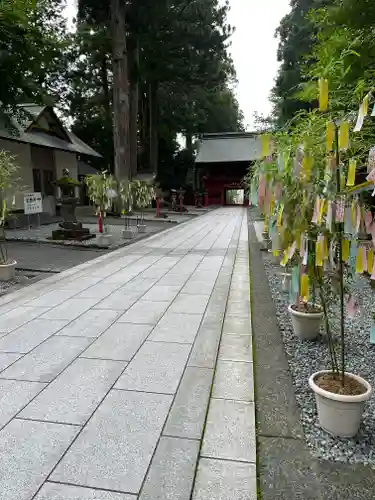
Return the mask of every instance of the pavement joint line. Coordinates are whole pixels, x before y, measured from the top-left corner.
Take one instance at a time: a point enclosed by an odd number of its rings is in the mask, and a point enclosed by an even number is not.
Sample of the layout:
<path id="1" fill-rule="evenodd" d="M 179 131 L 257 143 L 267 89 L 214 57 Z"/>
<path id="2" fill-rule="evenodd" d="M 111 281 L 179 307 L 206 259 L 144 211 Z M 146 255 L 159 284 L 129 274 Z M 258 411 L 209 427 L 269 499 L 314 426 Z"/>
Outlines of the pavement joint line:
<path id="1" fill-rule="evenodd" d="M 45 481 L 49 479 L 63 459 L 64 459 L 67 454 L 91 420 L 93 416 L 110 392 L 115 386 L 118 381 L 136 355 L 147 340 L 153 329 L 152 329 L 149 334 L 126 366 L 124 368 L 119 375 L 112 385 L 100 401 L 94 410 L 80 430 L 55 465 L 50 473 L 37 491 L 33 497 L 33 499 L 35 498 L 42 487 Z M 171 405 L 162 430 L 156 445 L 154 451 L 153 455 L 149 463 L 149 466 L 146 472 L 140 491 L 141 491 L 146 478 L 158 445 L 164 428 L 178 390 L 179 386 L 178 386 L 175 393 L 174 397 L 172 400 Z M 93 342 L 85 349 L 87 350 L 97 339 L 93 339 Z M 99 338 L 106 332 L 104 332 L 97 338 Z M 74 360 L 67 366 L 69 366 L 76 360 Z M 185 372 L 187 363 L 186 361 L 185 368 Z M 27 406 L 26 404 L 21 411 Z M 182 374 L 180 381 L 180 384 L 182 379 Z M 20 413 L 19 411 L 16 416 Z M 192 346 L 190 350 L 191 353 Z M 150 252 L 151 255 L 153 252 Z M 32 401 L 35 399 L 34 397 Z M 29 405 L 31 401 L 28 403 Z M 163 256 L 159 257 L 162 258 Z"/>
<path id="2" fill-rule="evenodd" d="M 188 366 L 190 356 L 194 347 L 194 342 L 191 346 L 184 369 L 181 376 L 166 417 L 164 423 L 161 433 L 155 447 L 146 472 L 142 482 L 142 484 L 138 493 L 140 498 L 141 496 L 150 471 L 152 466 L 153 461 L 161 439 L 163 437 L 165 429 L 180 387 Z M 210 300 L 214 292 L 215 286 L 219 278 L 220 272 L 224 264 L 225 256 L 224 256 L 220 270 L 216 278 L 214 287 L 211 293 L 204 312 L 202 316 L 200 324 L 197 331 L 197 336 L 200 329 L 205 315 L 207 311 Z M 199 461 L 199 451 L 198 453 L 194 471 L 193 479 L 191 487 L 191 495 L 193 494 L 196 474 Z M 201 447 L 204 434 L 204 425 L 202 431 L 200 441 L 200 445 L 199 450 Z M 211 246 L 207 251 L 205 255 L 206 255 L 218 239 L 219 239 L 221 235 L 220 233 Z M 233 228 L 233 230 L 231 233 L 232 237 L 235 232 L 237 223 Z M 211 392 L 212 389 L 214 373 L 211 382 Z M 227 221 L 224 230 L 229 225 L 229 221 Z M 208 398 L 207 411 L 208 411 L 209 404 L 209 400 Z M 199 261 L 202 262 L 204 257 Z"/>
<path id="3" fill-rule="evenodd" d="M 77 484 L 68 482 L 64 482 L 53 480 L 46 480 L 43 484 L 42 486 L 46 483 L 56 484 L 77 487 L 75 488 L 89 489 L 101 492 L 103 491 L 105 492 L 114 493 L 133 496 L 135 500 L 137 499 L 137 495 L 126 491 L 110 489 L 106 488 L 100 488 L 92 486 L 82 485 Z M 35 499 L 36 496 L 39 492 L 41 488 L 39 488 L 37 492 L 32 498 L 31 500 Z"/>
<path id="4" fill-rule="evenodd" d="M 45 420 L 33 418 L 19 417 L 14 417 L 14 419 L 22 421 L 29 421 L 43 423 L 48 423 L 60 425 L 64 425 L 76 427 L 81 428 L 82 426 L 83 425 L 70 423 L 68 422 L 64 422 L 49 420 Z"/>
<path id="5" fill-rule="evenodd" d="M 216 374 L 217 362 L 221 343 L 221 339 L 223 332 L 224 320 L 227 307 L 229 299 L 229 292 L 234 271 L 235 255 L 230 257 L 232 263 L 230 275 L 229 280 L 228 294 L 226 295 L 226 299 L 224 307 L 224 313 L 223 320 L 221 324 L 221 332 L 217 348 L 215 363 L 213 370 L 210 390 L 209 393 L 207 406 L 203 426 L 197 460 L 195 466 L 193 481 L 190 498 L 191 500 L 194 493 L 199 465 L 200 461 L 202 448 L 206 429 L 208 415 L 210 407 L 210 402 L 212 397 L 215 378 Z M 236 224 L 233 232 L 231 241 L 235 236 L 236 246 L 236 252 L 239 244 L 243 218 L 242 216 L 240 224 Z M 228 252 L 225 254 L 224 261 L 228 253 Z"/>
<path id="6" fill-rule="evenodd" d="M 256 465 L 256 462 L 251 461 L 234 459 L 218 457 L 207 455 L 201 455 L 201 458 L 212 460 L 215 460 L 223 462 L 239 463 L 249 465 L 249 464 Z"/>
<path id="7" fill-rule="evenodd" d="M 163 395 L 168 396 L 172 396 L 175 394 L 170 392 L 168 393 L 164 392 L 148 391 L 143 390 L 127 389 L 120 388 L 114 387 L 113 390 L 116 391 L 133 393 L 150 394 Z"/>

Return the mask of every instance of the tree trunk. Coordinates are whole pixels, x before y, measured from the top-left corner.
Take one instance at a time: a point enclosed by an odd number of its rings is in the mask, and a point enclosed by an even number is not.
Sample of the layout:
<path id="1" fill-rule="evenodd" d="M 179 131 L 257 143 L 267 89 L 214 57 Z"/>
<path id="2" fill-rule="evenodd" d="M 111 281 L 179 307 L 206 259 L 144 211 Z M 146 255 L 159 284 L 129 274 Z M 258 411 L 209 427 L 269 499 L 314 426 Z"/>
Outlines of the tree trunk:
<path id="1" fill-rule="evenodd" d="M 130 83 L 130 118 L 129 122 L 130 144 L 130 159 L 131 177 L 133 177 L 137 174 L 138 166 L 138 125 L 139 103 L 139 77 L 138 73 L 139 61 L 139 45 L 137 39 L 129 39 L 129 61 Z"/>
<path id="2" fill-rule="evenodd" d="M 149 110 L 150 116 L 149 120 L 150 140 L 150 169 L 157 177 L 158 171 L 158 119 L 157 112 L 158 108 L 157 97 L 157 84 L 153 82 L 149 84 Z"/>
<path id="3" fill-rule="evenodd" d="M 193 149 L 193 138 L 191 133 L 187 132 L 186 135 L 186 149 L 190 152 L 192 153 Z"/>
<path id="4" fill-rule="evenodd" d="M 108 78 L 108 63 L 106 55 L 104 55 L 102 60 L 101 67 L 101 75 L 103 92 L 104 98 L 104 102 L 103 104 L 105 112 L 105 117 L 108 127 L 108 128 L 113 127 L 113 121 L 112 114 L 111 101 L 110 88 Z M 108 163 L 106 166 L 111 173 L 114 173 L 113 170 L 114 165 L 113 164 L 114 159 L 113 154 L 113 149 L 112 154 L 107 158 L 107 154 L 105 159 Z"/>
<path id="5" fill-rule="evenodd" d="M 111 0 L 111 21 L 112 37 L 113 59 L 113 119 L 114 141 L 114 149 L 115 161 L 114 170 L 117 181 L 126 180 L 130 178 L 130 159 L 129 136 L 129 95 L 128 72 L 125 14 L 125 4 L 124 0 Z"/>

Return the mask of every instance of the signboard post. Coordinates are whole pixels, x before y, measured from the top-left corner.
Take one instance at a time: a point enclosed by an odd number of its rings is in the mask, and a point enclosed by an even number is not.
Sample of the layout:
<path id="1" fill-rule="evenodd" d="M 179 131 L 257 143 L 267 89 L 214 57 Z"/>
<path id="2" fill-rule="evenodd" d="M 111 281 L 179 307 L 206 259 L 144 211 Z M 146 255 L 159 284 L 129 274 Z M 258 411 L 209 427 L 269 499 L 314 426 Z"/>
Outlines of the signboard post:
<path id="1" fill-rule="evenodd" d="M 39 214 L 43 212 L 42 194 L 39 192 L 35 192 L 33 193 L 28 193 L 24 194 L 24 212 L 28 217 L 28 227 L 30 230 L 30 215 L 34 214 L 38 214 L 38 227 L 40 224 L 40 216 Z"/>

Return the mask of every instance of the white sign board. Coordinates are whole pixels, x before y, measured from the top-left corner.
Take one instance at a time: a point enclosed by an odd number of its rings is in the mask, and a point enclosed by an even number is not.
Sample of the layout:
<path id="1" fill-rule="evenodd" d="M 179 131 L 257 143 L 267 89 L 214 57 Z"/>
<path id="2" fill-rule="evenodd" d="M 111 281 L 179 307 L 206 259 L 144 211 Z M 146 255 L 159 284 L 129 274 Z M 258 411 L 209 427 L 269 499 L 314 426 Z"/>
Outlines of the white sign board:
<path id="1" fill-rule="evenodd" d="M 24 195 L 24 211 L 25 215 L 37 214 L 43 212 L 42 199 L 42 195 L 39 191 L 34 193 L 28 193 Z"/>

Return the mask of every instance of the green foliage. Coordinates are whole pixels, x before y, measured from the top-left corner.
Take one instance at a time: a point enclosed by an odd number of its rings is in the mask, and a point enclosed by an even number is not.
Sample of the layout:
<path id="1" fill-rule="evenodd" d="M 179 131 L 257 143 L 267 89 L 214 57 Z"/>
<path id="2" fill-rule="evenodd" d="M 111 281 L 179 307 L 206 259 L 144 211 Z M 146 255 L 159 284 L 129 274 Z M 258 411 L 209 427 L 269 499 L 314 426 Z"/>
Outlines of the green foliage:
<path id="1" fill-rule="evenodd" d="M 45 102 L 51 104 L 51 98 L 55 94 L 62 95 L 62 68 L 64 59 L 62 53 L 65 42 L 65 21 L 61 13 L 63 5 L 63 0 L 1 0 L 0 5 L 0 74 L 1 84 L 0 88 L 1 116 L 2 120 L 9 124 L 8 114 L 21 113 L 16 104 L 28 102 Z"/>
<path id="2" fill-rule="evenodd" d="M 107 172 L 103 172 L 100 174 L 90 175 L 85 178 L 85 183 L 87 187 L 88 195 L 93 204 L 97 207 L 97 211 L 103 216 L 106 216 L 106 212 L 111 208 L 114 199 L 117 195 L 116 191 L 117 185 L 115 180 L 111 174 L 110 176 Z"/>
<path id="3" fill-rule="evenodd" d="M 16 163 L 15 158 L 9 155 L 6 151 L 0 150 L 0 236 L 0 264 L 4 264 L 8 262 L 8 258 L 5 234 L 5 226 L 9 212 L 9 206 L 12 202 L 16 193 L 20 189 L 19 180 L 16 176 L 19 168 Z"/>

